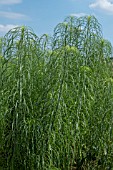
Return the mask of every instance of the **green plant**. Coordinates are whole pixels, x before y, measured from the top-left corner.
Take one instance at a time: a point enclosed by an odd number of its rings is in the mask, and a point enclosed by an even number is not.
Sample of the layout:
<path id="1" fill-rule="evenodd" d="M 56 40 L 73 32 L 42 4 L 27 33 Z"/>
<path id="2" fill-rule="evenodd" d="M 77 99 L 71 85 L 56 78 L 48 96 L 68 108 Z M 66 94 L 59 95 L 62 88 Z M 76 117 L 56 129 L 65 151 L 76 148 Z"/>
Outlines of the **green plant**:
<path id="1" fill-rule="evenodd" d="M 102 38 L 101 26 L 100 25 L 94 16 L 86 16 L 81 18 L 67 17 L 64 22 L 59 24 L 55 27 L 53 36 L 51 37 L 45 34 L 39 38 L 33 32 L 30 28 L 22 26 L 9 31 L 5 36 L 3 40 L 3 53 L 0 59 L 0 74 L 1 78 L 0 87 L 0 120 L 1 130 L 0 135 L 2 135 L 0 152 L 3 156 L 1 163 L 1 167 L 12 170 L 19 169 L 33 169 L 44 170 L 53 169 L 70 170 L 74 167 L 92 169 L 93 167 L 106 169 L 112 167 L 113 149 L 113 128 L 113 91 L 112 66 L 109 58 L 112 54 L 112 47 L 110 43 Z"/>

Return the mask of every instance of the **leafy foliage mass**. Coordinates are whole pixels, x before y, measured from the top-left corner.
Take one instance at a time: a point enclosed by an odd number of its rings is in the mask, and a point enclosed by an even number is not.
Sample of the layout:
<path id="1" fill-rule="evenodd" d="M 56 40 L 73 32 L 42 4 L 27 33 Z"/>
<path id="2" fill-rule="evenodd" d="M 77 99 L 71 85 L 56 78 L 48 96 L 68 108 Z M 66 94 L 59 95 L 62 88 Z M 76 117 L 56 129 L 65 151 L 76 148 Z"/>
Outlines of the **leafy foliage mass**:
<path id="1" fill-rule="evenodd" d="M 2 53 L 0 59 L 0 138 L 0 153 L 1 157 L 0 162 L 1 169 L 20 170 L 74 170 L 74 168 L 79 169 L 112 169 L 113 165 L 113 90 L 112 65 L 110 58 L 112 55 L 112 48 L 110 42 L 102 38 L 101 26 L 94 16 L 85 16 L 80 18 L 72 17 L 68 17 L 61 23 L 56 26 L 52 38 L 45 34 L 39 38 L 31 29 L 23 26 L 10 30 L 4 37 L 2 41 Z"/>

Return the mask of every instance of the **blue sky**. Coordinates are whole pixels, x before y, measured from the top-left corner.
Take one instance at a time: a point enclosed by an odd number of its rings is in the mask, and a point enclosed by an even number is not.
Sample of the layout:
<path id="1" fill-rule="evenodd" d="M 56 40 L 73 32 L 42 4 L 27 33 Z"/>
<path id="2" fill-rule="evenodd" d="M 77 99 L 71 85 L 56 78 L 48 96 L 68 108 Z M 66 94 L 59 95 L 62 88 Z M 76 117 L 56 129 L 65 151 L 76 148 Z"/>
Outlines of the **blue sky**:
<path id="1" fill-rule="evenodd" d="M 54 33 L 53 32 L 54 27 L 60 22 L 62 22 L 65 18 L 66 17 L 70 15 L 78 16 L 89 15 L 94 15 L 102 26 L 102 29 L 104 38 L 109 40 L 112 44 L 113 46 L 113 0 L 0 0 L 0 36 L 4 36 L 6 32 L 12 28 L 17 26 L 24 25 L 31 27 L 37 35 L 41 35 L 45 33 L 50 34 Z"/>

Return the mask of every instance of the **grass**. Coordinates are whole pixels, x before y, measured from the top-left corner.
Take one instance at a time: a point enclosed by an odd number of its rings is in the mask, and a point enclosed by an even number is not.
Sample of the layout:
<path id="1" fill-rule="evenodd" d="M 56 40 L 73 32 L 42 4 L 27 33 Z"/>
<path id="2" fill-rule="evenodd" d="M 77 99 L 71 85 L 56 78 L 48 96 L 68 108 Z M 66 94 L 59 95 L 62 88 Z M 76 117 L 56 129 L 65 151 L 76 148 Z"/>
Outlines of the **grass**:
<path id="1" fill-rule="evenodd" d="M 45 34 L 40 38 L 29 28 L 22 26 L 9 31 L 3 39 L 2 46 L 2 56 L 0 59 L 0 73 L 1 77 L 0 88 L 0 125 L 1 129 L 0 133 L 1 139 L 0 147 L 0 152 L 2 156 L 0 163 L 1 168 L 15 170 L 15 169 L 30 170 L 61 170 L 82 169 L 112 169 L 113 165 L 112 161 L 113 157 L 113 90 L 112 65 L 109 58 L 112 56 L 112 48 L 110 42 L 103 39 L 100 25 L 94 16 L 79 17 L 81 18 L 72 17 L 68 17 L 61 23 L 56 26 L 52 38 Z"/>

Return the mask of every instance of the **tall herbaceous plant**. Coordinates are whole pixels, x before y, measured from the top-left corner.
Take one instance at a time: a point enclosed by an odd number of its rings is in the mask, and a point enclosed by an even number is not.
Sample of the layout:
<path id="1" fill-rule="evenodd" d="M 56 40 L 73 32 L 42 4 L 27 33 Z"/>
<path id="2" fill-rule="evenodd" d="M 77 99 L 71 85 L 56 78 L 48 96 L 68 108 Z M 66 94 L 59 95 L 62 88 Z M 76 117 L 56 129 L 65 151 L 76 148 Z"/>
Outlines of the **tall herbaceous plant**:
<path id="1" fill-rule="evenodd" d="M 102 38 L 101 26 L 94 16 L 88 16 L 77 18 L 72 16 L 67 18 L 56 26 L 52 38 L 45 34 L 39 38 L 34 34 L 32 30 L 26 27 L 18 27 L 8 32 L 5 36 L 2 43 L 2 52 L 0 59 L 0 74 L 1 78 L 0 87 L 0 116 L 1 130 L 0 135 L 2 136 L 1 143 L 1 147 L 0 151 L 3 156 L 2 165 L 4 168 L 13 170 L 17 169 L 50 170 L 70 170 L 74 168 L 85 168 L 89 169 L 96 168 L 109 168 L 113 167 L 112 158 L 113 160 L 113 90 L 112 67 L 110 59 L 109 59 L 112 55 L 112 47 L 110 43 Z"/>
<path id="2" fill-rule="evenodd" d="M 3 51 L 3 55 L 4 61 L 2 64 L 2 71 L 1 75 L 2 81 L 2 97 L 1 110 L 1 114 L 4 119 L 3 139 L 4 143 L 3 149 L 5 160 L 6 160 L 5 165 L 13 169 L 17 169 L 26 168 L 32 166 L 36 160 L 35 155 L 35 141 L 38 140 L 36 135 L 37 131 L 35 127 L 35 121 L 39 122 L 37 117 L 38 113 L 38 109 L 36 113 L 36 103 L 37 99 L 41 96 L 42 92 L 43 81 L 42 79 L 45 71 L 43 57 L 43 53 L 42 48 L 39 44 L 39 38 L 29 29 L 25 27 L 16 28 L 8 32 L 4 38 Z"/>

